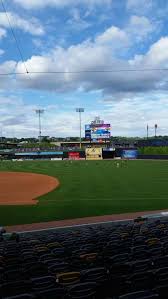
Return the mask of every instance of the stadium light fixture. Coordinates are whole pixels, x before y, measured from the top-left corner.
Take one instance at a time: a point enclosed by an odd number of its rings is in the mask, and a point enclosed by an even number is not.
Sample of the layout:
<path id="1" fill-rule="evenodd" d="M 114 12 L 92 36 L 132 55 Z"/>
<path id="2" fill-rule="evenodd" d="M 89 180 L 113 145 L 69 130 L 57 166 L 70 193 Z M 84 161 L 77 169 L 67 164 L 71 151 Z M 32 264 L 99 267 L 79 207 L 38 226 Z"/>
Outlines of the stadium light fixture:
<path id="1" fill-rule="evenodd" d="M 80 133 L 80 149 L 81 147 L 81 113 L 85 112 L 84 111 L 84 108 L 76 108 L 76 112 L 79 113 L 79 119 Z"/>
<path id="2" fill-rule="evenodd" d="M 44 112 L 44 109 L 36 109 L 35 111 L 38 116 L 39 120 L 39 144 L 41 141 L 41 135 L 42 137 L 41 133 L 42 129 L 41 131 L 41 116 Z"/>

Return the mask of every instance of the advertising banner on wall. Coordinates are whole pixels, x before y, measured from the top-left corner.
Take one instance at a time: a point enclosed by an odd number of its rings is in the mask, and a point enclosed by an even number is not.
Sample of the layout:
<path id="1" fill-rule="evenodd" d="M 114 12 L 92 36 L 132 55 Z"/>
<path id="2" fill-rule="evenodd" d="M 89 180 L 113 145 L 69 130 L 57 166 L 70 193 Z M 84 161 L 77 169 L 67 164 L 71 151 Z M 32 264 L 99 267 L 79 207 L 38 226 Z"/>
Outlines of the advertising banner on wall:
<path id="1" fill-rule="evenodd" d="M 80 153 L 78 152 L 69 152 L 68 155 L 69 160 L 79 160 L 80 158 Z"/>
<path id="2" fill-rule="evenodd" d="M 138 153 L 139 152 L 135 149 L 132 150 L 130 149 L 126 150 L 123 150 L 122 153 L 122 158 L 129 159 L 137 159 Z"/>
<path id="3" fill-rule="evenodd" d="M 51 158 L 51 161 L 62 161 L 62 158 Z"/>
<path id="4" fill-rule="evenodd" d="M 86 160 L 102 160 L 102 148 L 87 148 L 86 151 Z"/>

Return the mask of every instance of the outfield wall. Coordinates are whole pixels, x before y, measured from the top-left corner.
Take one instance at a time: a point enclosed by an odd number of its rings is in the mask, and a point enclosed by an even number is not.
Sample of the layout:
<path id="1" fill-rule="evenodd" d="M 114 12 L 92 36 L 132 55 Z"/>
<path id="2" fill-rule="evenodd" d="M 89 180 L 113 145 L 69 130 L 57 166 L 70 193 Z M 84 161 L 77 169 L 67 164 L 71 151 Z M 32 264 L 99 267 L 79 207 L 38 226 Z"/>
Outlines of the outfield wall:
<path id="1" fill-rule="evenodd" d="M 168 160 L 168 155 L 141 155 L 139 154 L 137 158 L 138 159 L 144 159 L 144 160 L 149 159 L 156 160 L 154 159 L 159 160 Z"/>
<path id="2" fill-rule="evenodd" d="M 8 160 L 85 160 L 86 158 L 86 152 L 83 150 L 65 150 L 67 151 L 49 152 L 50 151 L 43 152 L 45 151 L 37 152 L 32 152 L 12 153 L 8 153 L 1 154 L 1 159 Z M 95 160 L 102 159 L 111 159 L 115 158 L 132 159 L 145 159 L 143 160 L 149 159 L 164 160 L 168 160 L 168 154 L 143 154 L 139 153 L 137 149 L 125 148 L 120 148 L 112 149 L 114 148 L 111 148 L 107 149 L 103 149 L 101 153 L 101 157 L 96 158 L 99 153 L 96 152 L 94 157 L 92 157 L 93 153 L 92 152 L 90 158 Z"/>

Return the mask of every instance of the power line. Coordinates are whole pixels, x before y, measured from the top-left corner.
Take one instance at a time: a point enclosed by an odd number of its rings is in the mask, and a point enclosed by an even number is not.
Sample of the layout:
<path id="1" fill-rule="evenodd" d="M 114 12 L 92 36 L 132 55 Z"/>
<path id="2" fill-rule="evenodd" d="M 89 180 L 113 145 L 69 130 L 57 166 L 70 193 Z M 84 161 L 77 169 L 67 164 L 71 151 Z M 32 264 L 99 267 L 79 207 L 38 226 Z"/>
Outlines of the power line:
<path id="1" fill-rule="evenodd" d="M 0 77 L 1 76 L 23 75 L 30 74 L 28 75 L 39 74 L 53 75 L 56 74 L 72 74 L 89 73 L 112 73 L 129 72 L 140 72 L 161 71 L 168 71 L 168 68 L 151 68 L 147 69 L 118 69 L 100 70 L 88 70 L 70 71 L 34 71 L 18 72 L 0 73 Z"/>
<path id="2" fill-rule="evenodd" d="M 109 73 L 126 72 L 138 72 L 155 71 L 168 71 L 168 68 L 162 68 L 164 69 L 158 68 L 151 68 L 149 69 L 117 69 L 113 69 L 106 70 L 108 69 L 100 70 L 87 70 L 71 71 L 31 71 L 30 74 L 64 74 L 86 73 Z"/>
<path id="3" fill-rule="evenodd" d="M 12 72 L 8 73 L 0 73 L 0 76 L 7 76 L 20 75 L 25 75 L 30 73 L 28 72 L 29 73 L 25 72 Z"/>
<path id="4" fill-rule="evenodd" d="M 29 73 L 26 65 L 24 61 L 24 58 L 19 44 L 15 33 L 13 28 L 9 17 L 3 1 L 4 0 L 0 0 L 2 5 L 2 7 L 4 11 L 9 24 L 10 29 L 15 42 L 20 56 L 21 58 L 21 60 L 23 64 L 27 74 L 28 73 Z"/>
<path id="5" fill-rule="evenodd" d="M 71 74 L 90 73 L 112 73 L 131 72 L 148 72 L 152 71 L 156 72 L 163 71 L 168 71 L 168 68 L 154 68 L 134 69 L 114 69 L 94 70 L 89 70 L 69 71 L 28 71 L 28 69 L 25 62 L 24 63 L 24 58 L 18 41 L 14 30 L 13 28 L 9 17 L 5 6 L 3 0 L 0 0 L 7 19 L 8 21 L 11 32 L 17 47 L 23 66 L 24 64 L 25 72 L 16 72 L 4 73 L 0 73 L 0 76 L 13 76 L 31 74 L 44 74 L 48 75 L 57 74 Z"/>

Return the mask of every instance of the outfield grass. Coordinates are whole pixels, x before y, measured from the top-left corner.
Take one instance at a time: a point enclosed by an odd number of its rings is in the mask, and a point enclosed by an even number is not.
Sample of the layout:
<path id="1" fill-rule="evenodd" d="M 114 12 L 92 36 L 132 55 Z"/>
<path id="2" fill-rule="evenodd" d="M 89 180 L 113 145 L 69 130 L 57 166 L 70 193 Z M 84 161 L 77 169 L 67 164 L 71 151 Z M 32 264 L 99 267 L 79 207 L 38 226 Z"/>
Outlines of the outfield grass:
<path id="1" fill-rule="evenodd" d="M 40 197 L 38 206 L 0 206 L 0 225 L 8 225 L 28 223 L 55 220 L 75 218 L 89 216 L 105 215 L 129 212 L 153 210 L 168 208 L 168 161 L 128 161 L 127 166 L 123 167 L 117 168 L 114 161 L 73 161 L 72 163 L 69 161 L 31 161 L 17 162 L 8 161 L 0 163 L 0 171 L 19 171 L 39 173 L 53 176 L 58 178 L 61 184 L 59 188 L 48 194 Z"/>

